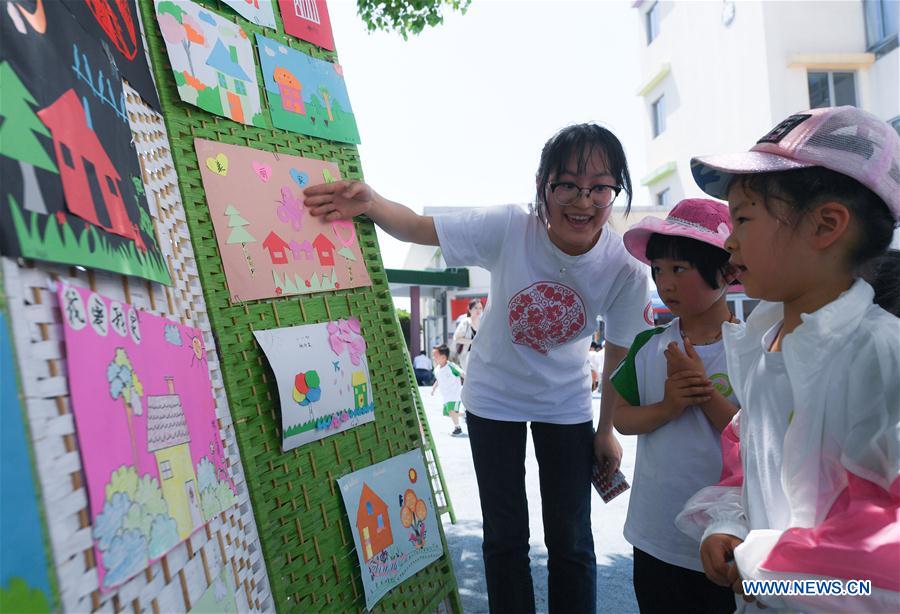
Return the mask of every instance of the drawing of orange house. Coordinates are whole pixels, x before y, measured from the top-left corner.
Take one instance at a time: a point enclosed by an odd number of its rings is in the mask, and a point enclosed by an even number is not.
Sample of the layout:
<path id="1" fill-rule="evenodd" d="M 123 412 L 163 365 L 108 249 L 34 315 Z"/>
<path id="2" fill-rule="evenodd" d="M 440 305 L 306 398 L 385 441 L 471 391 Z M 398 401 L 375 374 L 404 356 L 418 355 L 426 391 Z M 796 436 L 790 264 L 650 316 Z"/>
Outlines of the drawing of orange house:
<path id="1" fill-rule="evenodd" d="M 51 132 L 54 150 L 68 209 L 72 213 L 94 225 L 134 241 L 136 235 L 135 228 L 128 216 L 119 186 L 121 178 L 98 137 L 89 124 L 81 102 L 73 89 L 69 89 L 52 104 L 38 112 L 38 116 Z"/>
<path id="2" fill-rule="evenodd" d="M 363 483 L 357 514 L 356 525 L 359 536 L 359 542 L 364 554 L 364 560 L 367 562 L 376 555 L 393 543 L 393 539 L 387 505 L 367 484 Z"/>
<path id="3" fill-rule="evenodd" d="M 303 115 L 306 115 L 305 106 L 302 97 L 302 85 L 293 73 L 282 67 L 277 67 L 274 72 L 273 79 L 278 85 L 283 108 L 289 111 Z"/>

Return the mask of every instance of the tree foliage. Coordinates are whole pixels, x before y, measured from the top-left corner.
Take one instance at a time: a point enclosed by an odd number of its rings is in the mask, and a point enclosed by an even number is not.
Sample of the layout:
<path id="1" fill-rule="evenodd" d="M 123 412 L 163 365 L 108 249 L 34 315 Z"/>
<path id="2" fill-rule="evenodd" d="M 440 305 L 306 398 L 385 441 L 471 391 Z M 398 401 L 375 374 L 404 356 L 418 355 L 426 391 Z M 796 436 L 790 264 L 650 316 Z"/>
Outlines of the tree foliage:
<path id="1" fill-rule="evenodd" d="M 445 8 L 465 13 L 472 0 L 357 0 L 358 14 L 366 24 L 369 31 L 379 30 L 398 33 L 406 40 L 410 34 L 417 35 L 427 27 L 434 27 L 443 23 Z"/>

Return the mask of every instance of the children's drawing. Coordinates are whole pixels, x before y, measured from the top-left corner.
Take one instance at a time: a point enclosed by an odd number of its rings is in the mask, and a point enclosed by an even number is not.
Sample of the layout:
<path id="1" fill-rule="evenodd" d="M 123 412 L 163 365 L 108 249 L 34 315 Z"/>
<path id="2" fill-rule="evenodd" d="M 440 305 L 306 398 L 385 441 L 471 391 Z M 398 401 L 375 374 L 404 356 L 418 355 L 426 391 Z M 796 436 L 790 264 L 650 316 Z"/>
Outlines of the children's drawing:
<path id="1" fill-rule="evenodd" d="M 286 451 L 374 420 L 374 403 L 370 377 L 365 354 L 366 347 L 358 319 L 351 319 L 253 332 L 267 358 L 276 378 L 280 400 L 283 436 L 282 449 Z"/>
<path id="2" fill-rule="evenodd" d="M 218 421 L 200 331 L 145 313 L 138 313 L 132 307 L 70 285 L 61 285 L 58 295 L 64 324 L 69 384 L 81 456 L 86 478 L 101 589 L 108 590 L 125 582 L 203 526 L 216 515 L 238 503 L 218 439 Z M 114 323 L 113 318 L 121 318 L 125 326 Z"/>
<path id="3" fill-rule="evenodd" d="M 312 136 L 348 143 L 360 143 L 360 138 L 340 65 L 314 58 L 257 33 L 256 37 L 268 101 L 273 123 L 276 127 Z"/>
<path id="4" fill-rule="evenodd" d="M 42 2 L 42 28 L 19 26 L 9 15 L 21 15 L 21 5 L 9 3 L 7 15 L 0 19 L 0 80 L 3 92 L 0 102 L 0 250 L 3 254 L 99 268 L 170 284 L 169 274 L 158 245 L 155 228 L 146 202 L 139 165 L 128 120 L 122 83 L 112 51 L 104 51 L 105 35 L 91 36 L 81 25 L 97 25 L 91 12 L 63 2 Z M 91 10 L 102 11 L 103 1 L 92 0 Z M 121 9 L 127 13 L 129 5 L 122 0 Z M 81 16 L 78 22 L 68 9 Z"/>
<path id="5" fill-rule="evenodd" d="M 189 0 L 155 0 L 157 20 L 165 42 L 180 98 L 184 101 L 211 113 L 248 125 L 265 126 L 261 106 L 252 46 L 245 31 L 240 26 Z"/>
<path id="6" fill-rule="evenodd" d="M 43 514 L 35 472 L 32 465 L 29 440 L 24 411 L 19 399 L 15 362 L 6 314 L 0 311 L 0 448 L 2 455 L 0 466 L 0 483 L 4 489 L 0 500 L 0 533 L 3 537 L 0 552 L 0 612 L 51 612 L 54 605 L 51 571 L 52 566 L 48 556 L 49 548 L 43 526 Z"/>
<path id="7" fill-rule="evenodd" d="M 363 469 L 338 479 L 359 561 L 367 608 L 371 610 L 378 601 L 394 587 L 442 556 L 443 550 L 438 528 L 435 507 L 421 451 L 417 449 Z"/>
<path id="8" fill-rule="evenodd" d="M 333 51 L 335 48 L 328 10 L 325 0 L 278 0 L 284 25 L 285 32 L 291 35 L 323 48 Z"/>
<path id="9" fill-rule="evenodd" d="M 158 111 L 161 111 L 158 95 L 150 73 L 143 44 L 138 18 L 138 12 L 134 0 L 78 0 L 62 2 L 88 34 L 94 39 L 100 41 L 102 46 L 114 59 L 116 69 L 140 95 L 144 101 Z M 45 0 L 43 4 L 55 1 Z"/>
<path id="10" fill-rule="evenodd" d="M 195 146 L 208 205 L 213 222 L 232 302 L 366 286 L 371 284 L 352 221 L 327 222 L 307 214 L 303 201 L 303 193 L 296 180 L 301 174 L 311 183 L 328 171 L 331 176 L 340 177 L 337 166 L 333 163 L 274 153 L 195 138 Z"/>
<path id="11" fill-rule="evenodd" d="M 276 25 L 274 11 L 274 0 L 224 0 L 224 2 L 240 15 L 253 23 L 257 25 L 275 29 Z"/>

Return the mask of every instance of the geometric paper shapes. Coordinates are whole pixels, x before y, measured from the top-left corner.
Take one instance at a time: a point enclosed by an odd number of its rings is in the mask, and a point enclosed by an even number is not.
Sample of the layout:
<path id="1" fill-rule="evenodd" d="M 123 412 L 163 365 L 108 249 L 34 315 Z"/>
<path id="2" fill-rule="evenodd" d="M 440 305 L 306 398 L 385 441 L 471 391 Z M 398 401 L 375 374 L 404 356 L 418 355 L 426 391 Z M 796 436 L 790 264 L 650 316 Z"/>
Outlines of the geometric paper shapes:
<path id="1" fill-rule="evenodd" d="M 265 354 L 275 376 L 280 400 L 282 428 L 282 450 L 286 451 L 374 420 L 374 403 L 365 351 L 365 343 L 357 320 L 353 318 L 347 320 L 254 331 L 254 336 Z"/>
<path id="2" fill-rule="evenodd" d="M 437 514 L 421 450 L 415 449 L 337 479 L 349 520 L 359 562 L 367 609 L 372 610 L 375 604 L 394 587 L 442 556 L 443 550 L 437 523 Z"/>
<path id="3" fill-rule="evenodd" d="M 155 227 L 144 194 L 140 168 L 125 107 L 125 96 L 118 68 L 129 62 L 97 22 L 91 10 L 72 3 L 43 1 L 39 3 L 5 2 L 0 27 L 0 169 L 0 252 L 7 256 L 30 258 L 103 269 L 170 284 L 168 269 L 157 244 Z M 110 20 L 122 26 L 120 46 L 130 54 L 133 50 L 128 24 L 135 25 L 133 4 L 123 0 L 120 13 Z M 10 15 L 22 17 L 21 29 Z"/>
<path id="4" fill-rule="evenodd" d="M 162 33 L 181 100 L 214 114 L 248 125 L 264 126 L 252 47 L 243 28 L 188 0 L 155 0 L 157 19 Z"/>
<path id="5" fill-rule="evenodd" d="M 352 220 L 332 223 L 306 213 L 302 191 L 291 176 L 302 173 L 313 182 L 327 171 L 331 177 L 340 177 L 337 164 L 266 151 L 195 138 L 194 143 L 206 197 L 232 302 L 366 286 L 371 284 Z M 338 263 L 335 252 L 336 244 L 347 249 Z M 258 170 L 265 166 L 269 179 L 261 182 Z M 223 160 L 227 160 L 226 174 L 219 173 Z M 204 162 L 210 159 L 214 162 L 210 167 Z"/>
<path id="6" fill-rule="evenodd" d="M 274 126 L 303 134 L 346 143 L 360 143 L 360 138 L 341 69 L 339 65 L 312 57 L 300 51 L 288 47 L 276 41 L 257 34 L 256 39 L 269 108 Z"/>

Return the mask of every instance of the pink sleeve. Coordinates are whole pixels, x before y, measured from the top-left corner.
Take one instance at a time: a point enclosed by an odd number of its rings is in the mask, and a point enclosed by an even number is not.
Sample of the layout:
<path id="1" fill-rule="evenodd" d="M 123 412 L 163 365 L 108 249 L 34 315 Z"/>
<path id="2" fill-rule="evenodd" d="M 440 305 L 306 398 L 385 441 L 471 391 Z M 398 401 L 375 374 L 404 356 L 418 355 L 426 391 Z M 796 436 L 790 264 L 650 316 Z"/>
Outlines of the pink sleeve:
<path id="1" fill-rule="evenodd" d="M 834 503 L 825 520 L 815 528 L 793 528 L 783 531 L 752 531 L 734 553 L 744 580 L 791 580 L 795 579 L 838 580 L 858 579 L 871 581 L 872 594 L 852 603 L 849 597 L 781 597 L 778 602 L 764 597 L 766 605 L 792 607 L 814 604 L 824 609 L 832 598 L 834 607 L 864 607 L 867 611 L 896 610 L 894 606 L 900 606 L 900 488 L 900 478 L 896 478 L 888 490 L 848 472 L 848 485 Z"/>
<path id="2" fill-rule="evenodd" d="M 748 522 L 744 511 L 742 498 L 743 472 L 740 450 L 739 427 L 740 410 L 722 432 L 722 470 L 719 483 L 702 489 L 689 499 L 675 521 L 677 528 L 700 543 L 709 535 L 716 533 L 730 534 L 742 539 L 748 534 Z"/>
<path id="3" fill-rule="evenodd" d="M 900 485 L 900 478 L 895 479 L 889 492 L 872 483 L 847 472 L 849 484 L 836 501 L 823 523 L 811 529 L 794 528 L 786 530 L 761 565 L 771 571 L 797 572 L 844 579 L 871 579 L 875 586 L 900 592 Z"/>

